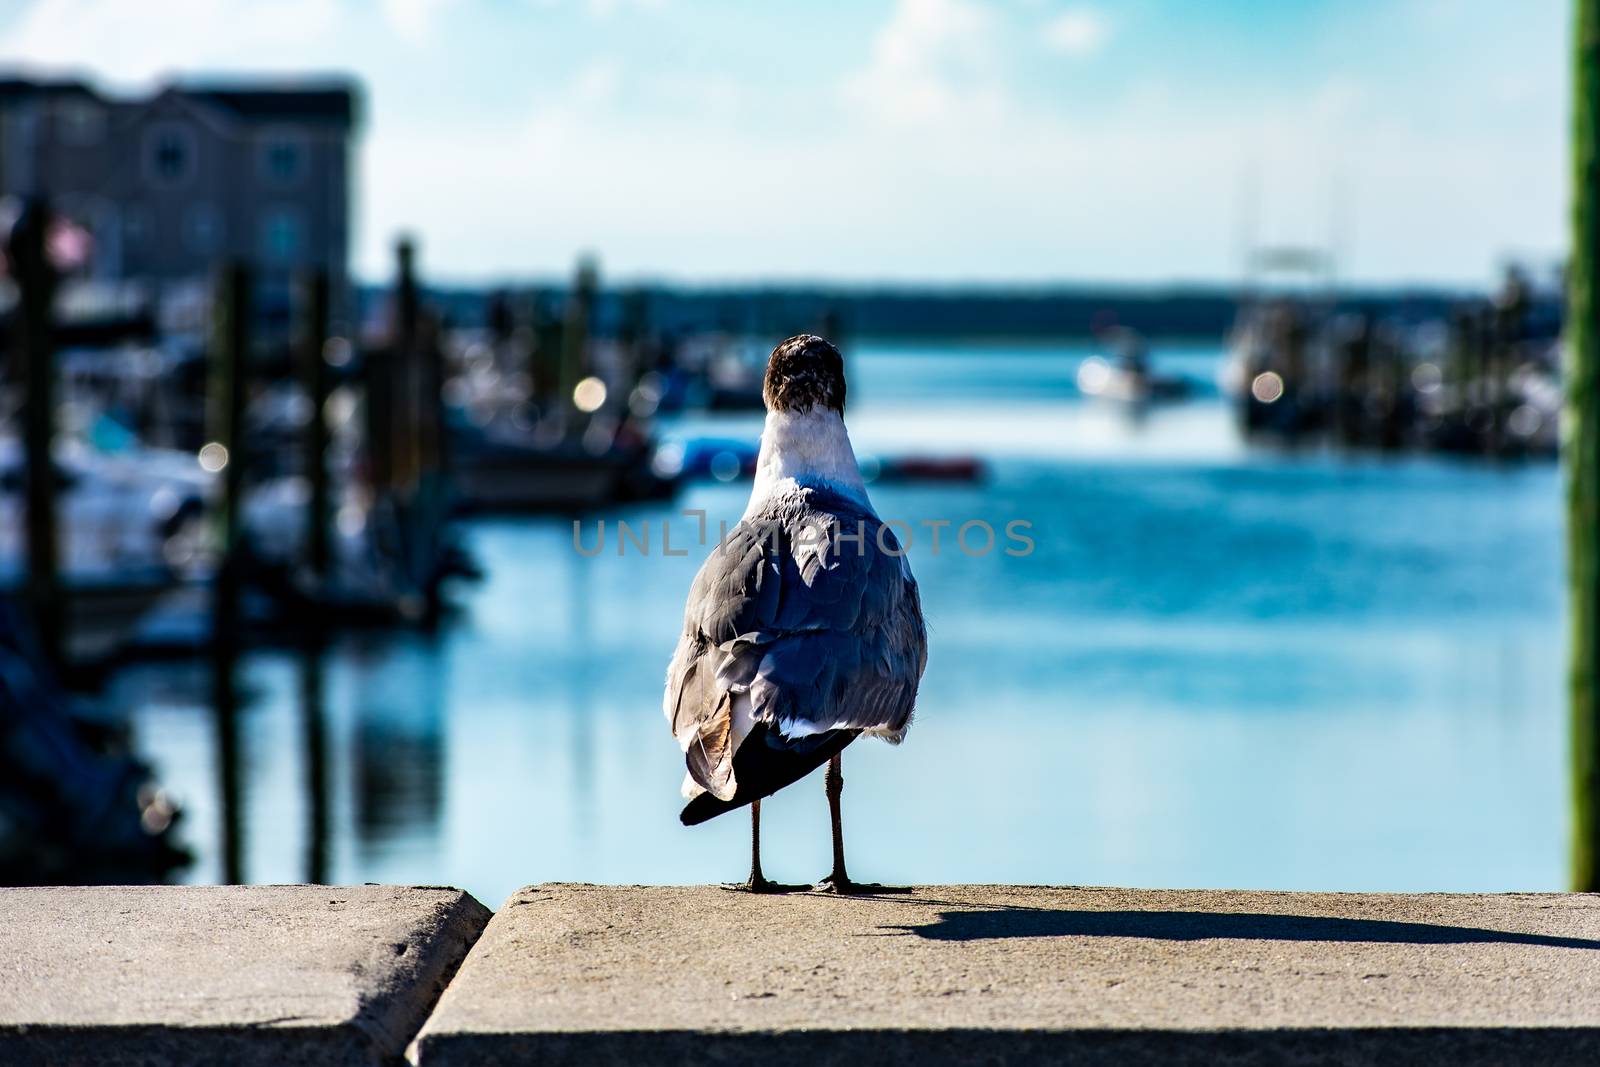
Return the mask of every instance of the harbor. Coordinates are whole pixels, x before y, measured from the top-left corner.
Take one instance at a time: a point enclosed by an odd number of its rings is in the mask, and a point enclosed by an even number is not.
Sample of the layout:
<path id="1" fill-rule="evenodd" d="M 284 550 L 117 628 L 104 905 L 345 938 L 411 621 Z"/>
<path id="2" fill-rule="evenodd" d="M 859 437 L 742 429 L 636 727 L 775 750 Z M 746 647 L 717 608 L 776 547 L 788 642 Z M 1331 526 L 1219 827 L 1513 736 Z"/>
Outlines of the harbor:
<path id="1" fill-rule="evenodd" d="M 100 0 L 20 0 L 0 14 L 0 1063 L 26 1065 L 636 1063 L 1592 1063 L 1600 1049 L 1600 242 L 1600 2 L 1225 6 L 886 0 L 806 11 L 655 0 L 122 5 Z"/>
<path id="2" fill-rule="evenodd" d="M 604 290 L 592 261 L 561 291 L 430 294 L 417 242 L 397 244 L 392 284 L 362 293 L 359 336 L 336 333 L 323 282 L 313 275 L 294 285 L 276 357 L 266 335 L 211 330 L 201 350 L 210 388 L 163 396 L 179 380 L 73 375 L 72 487 L 48 508 L 67 529 L 61 653 L 38 651 L 26 669 L 61 711 L 29 714 L 34 727 L 71 739 L 76 706 L 96 705 L 132 784 L 102 831 L 146 846 L 155 878 L 199 881 L 426 881 L 437 851 L 453 840 L 461 882 L 489 899 L 507 895 L 528 873 L 491 813 L 512 798 L 546 812 L 522 845 L 548 879 L 686 881 L 738 833 L 718 826 L 688 849 L 639 847 L 670 831 L 637 820 L 672 773 L 618 738 L 657 700 L 656 650 L 670 647 L 675 601 L 711 531 L 736 521 L 754 466 L 761 413 L 739 402 L 738 353 L 764 344 L 708 329 L 667 341 L 681 297 Z M 1059 730 L 1068 762 L 1128 749 L 1148 730 L 1177 739 L 1150 760 L 1201 750 L 1218 766 L 1284 766 L 1287 779 L 1252 771 L 1235 794 L 1214 790 L 1214 764 L 1171 763 L 1162 776 L 1209 801 L 1160 831 L 1115 808 L 1045 814 L 1049 838 L 1089 847 L 1033 850 L 1039 824 L 986 834 L 991 849 L 948 856 L 934 843 L 868 826 L 869 840 L 918 881 L 978 880 L 992 868 L 1018 880 L 1366 889 L 1561 888 L 1560 564 L 1554 468 L 1543 448 L 1444 449 L 1415 403 L 1401 437 L 1344 436 L 1303 386 L 1299 428 L 1262 422 L 1284 408 L 1239 398 L 1240 338 L 1149 337 L 1101 312 L 1076 319 L 1085 336 L 981 341 L 864 337 L 850 344 L 852 404 L 862 467 L 885 513 L 914 529 L 907 544 L 949 632 L 924 743 L 932 760 L 951 760 L 994 724 L 968 679 L 985 663 L 1015 661 L 999 721 L 1014 731 Z M 1367 804 L 1333 803 L 1343 784 L 1278 754 L 1332 746 L 1369 773 Z M 1367 746 L 1340 675 L 1388 680 L 1361 700 L 1410 740 L 1383 757 Z M 1025 558 L 955 550 L 956 527 L 1026 528 L 1040 548 Z M 1403 821 L 1355 854 L 1333 849 L 1379 812 L 1405 808 L 1439 845 L 1421 852 Z M 253 292 L 247 270 L 219 275 L 214 322 L 238 323 Z M 980 634 L 1021 610 L 1043 628 L 1015 650 L 997 650 Z M 199 410 L 199 418 L 141 424 L 118 401 L 143 391 L 145 411 Z M 1292 795 L 1303 821 L 1257 824 L 1226 812 L 1267 810 Z M 1455 849 L 1438 828 L 1459 825 L 1500 842 L 1491 853 Z M 40 630 L 21 599 L 13 616 L 16 647 L 34 649 Z M 102 547 L 117 526 L 144 556 L 137 570 Z M 952 795 L 956 824 L 1007 825 Z M 1422 357 L 1395 349 L 1400 380 L 1425 380 Z M 12 869 L 37 872 L 37 846 L 17 837 Z M 772 812 L 808 848 L 801 804 Z M 1280 311 L 1241 301 L 1234 317 L 1247 326 Z M 1145 850 L 1095 852 L 1130 827 Z M 1340 577 L 1370 570 L 1391 578 L 1365 591 Z M 1165 303 L 1119 309 L 1148 326 Z M 1256 347 L 1255 382 L 1282 353 Z M 880 789 L 910 788 L 884 759 Z M 97 349 L 74 345 L 61 358 L 83 366 Z M 1219 723 L 1249 742 L 1218 746 Z M 1177 840 L 1207 841 L 1203 856 L 1171 846 Z M 1259 852 L 1261 834 L 1280 835 L 1284 848 Z M 129 355 L 151 341 L 110 336 Z"/>
<path id="3" fill-rule="evenodd" d="M 958 424 L 988 466 L 982 482 L 875 482 L 883 512 L 915 527 L 909 557 L 935 601 L 947 659 L 930 664 L 935 686 L 915 749 L 863 751 L 863 779 L 876 798 L 917 790 L 929 819 L 907 827 L 873 820 L 856 831 L 892 877 L 939 882 L 972 880 L 995 868 L 1011 880 L 1385 890 L 1557 890 L 1564 886 L 1558 472 L 1547 463 L 1489 465 L 1448 457 L 1283 452 L 1247 441 L 1214 383 L 1221 346 L 1169 346 L 1157 366 L 1195 381 L 1195 398 L 1136 417 L 1122 406 L 1076 395 L 1076 369 L 1097 350 L 906 343 L 859 347 L 856 412 L 863 455 L 925 453 L 938 446 L 937 426 Z M 504 898 L 526 879 L 690 882 L 729 876 L 742 828 L 716 823 L 686 840 L 654 796 L 674 794 L 680 776 L 636 730 L 658 712 L 661 663 L 700 552 L 700 511 L 710 540 L 743 509 L 746 483 L 707 478 L 670 499 L 597 514 L 470 518 L 458 530 L 487 579 L 456 592 L 457 615 L 437 632 L 365 632 L 331 640 L 311 670 L 295 649 L 260 649 L 243 662 L 244 871 L 250 881 L 301 881 L 314 854 L 335 881 L 423 881 L 446 848 L 462 885 L 484 900 Z M 184 753 L 162 764 L 164 783 L 185 799 L 197 863 L 182 877 L 206 883 L 219 877 L 217 768 L 205 670 L 153 664 L 121 672 L 103 699 L 128 714 L 151 753 Z M 958 791 L 922 794 L 908 751 L 945 768 L 999 736 L 1018 749 L 1015 778 L 1039 796 L 1036 814 L 1020 823 Z M 765 813 L 774 831 L 770 862 L 805 876 L 824 853 L 818 794 L 776 797 Z M 1118 751 L 1164 783 L 1172 804 L 1056 806 L 1043 785 L 1062 769 L 1109 789 L 1126 767 Z M 663 423 L 662 433 L 737 438 L 760 428 L 751 415 Z M 960 552 L 955 527 L 974 518 L 991 523 L 999 544 L 981 559 Z M 1029 557 L 1006 557 L 1005 522 L 1031 520 L 1037 547 Z M 1038 629 L 1006 648 L 985 637 L 1019 611 Z M 618 548 L 617 520 L 654 533 L 649 552 Z M 967 681 L 980 664 L 1005 672 L 1002 706 L 992 706 L 995 682 Z M 1347 583 L 1344 576 L 1379 567 L 1392 577 L 1381 585 Z M 983 845 L 954 851 L 939 844 L 949 832 L 981 837 Z M 925 520 L 951 519 L 936 557 Z M 984 360 L 987 396 L 973 398 L 973 358 Z M 1352 798 L 1341 767 L 1362 767 L 1363 792 Z M 542 812 L 536 821 L 506 823 L 505 806 Z M 1375 749 L 1367 731 L 1380 721 L 1395 742 Z M 1247 499 L 1251 507 L 1223 521 L 1223 509 Z"/>

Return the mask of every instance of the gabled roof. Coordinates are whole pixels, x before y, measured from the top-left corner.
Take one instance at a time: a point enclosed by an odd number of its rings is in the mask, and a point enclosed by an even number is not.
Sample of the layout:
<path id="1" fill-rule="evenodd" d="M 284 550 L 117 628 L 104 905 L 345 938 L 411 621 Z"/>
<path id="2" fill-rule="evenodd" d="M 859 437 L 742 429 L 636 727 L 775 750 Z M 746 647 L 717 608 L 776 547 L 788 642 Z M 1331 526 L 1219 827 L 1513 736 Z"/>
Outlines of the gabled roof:
<path id="1" fill-rule="evenodd" d="M 206 101 L 245 119 L 264 120 L 325 121 L 353 127 L 359 120 L 359 91 L 353 82 L 342 80 L 328 80 L 313 82 L 290 81 L 278 82 L 177 83 L 178 90 L 191 97 Z"/>
<path id="2" fill-rule="evenodd" d="M 84 81 L 72 78 L 30 78 L 11 71 L 0 71 L 0 100 L 23 98 L 38 95 L 84 95 L 99 98 L 99 94 Z"/>
<path id="3" fill-rule="evenodd" d="M 331 123 L 353 128 L 359 121 L 360 90 L 355 80 L 337 77 L 313 79 L 181 80 L 170 82 L 143 98 L 143 103 L 174 93 L 224 112 L 229 117 L 249 121 L 275 120 Z M 38 96 L 80 94 L 111 102 L 117 99 L 99 93 L 86 81 L 73 78 L 30 77 L 16 71 L 0 69 L 0 101 Z"/>

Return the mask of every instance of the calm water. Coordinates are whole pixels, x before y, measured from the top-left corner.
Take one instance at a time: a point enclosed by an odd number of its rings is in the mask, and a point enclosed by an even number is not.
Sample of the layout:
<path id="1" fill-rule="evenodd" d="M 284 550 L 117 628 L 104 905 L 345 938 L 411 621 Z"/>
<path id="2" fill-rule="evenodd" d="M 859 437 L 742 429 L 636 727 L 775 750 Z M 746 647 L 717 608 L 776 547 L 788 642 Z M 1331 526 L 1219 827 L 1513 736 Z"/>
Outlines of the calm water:
<path id="1" fill-rule="evenodd" d="M 851 425 L 862 452 L 972 452 L 991 465 L 982 486 L 878 486 L 879 512 L 902 519 L 1029 520 L 1037 548 L 1026 558 L 932 550 L 920 525 L 912 552 L 929 620 L 931 653 L 915 726 L 901 748 L 865 741 L 847 752 L 846 829 L 853 874 L 873 879 L 1339 889 L 1562 889 L 1566 833 L 1558 471 L 1552 466 L 1488 466 L 1438 460 L 1296 455 L 1244 449 L 1214 391 L 1140 419 L 1077 396 L 1072 377 L 1083 351 L 1003 346 L 876 346 L 861 350 L 853 368 Z M 462 884 L 493 907 L 518 885 L 535 881 L 700 882 L 743 877 L 748 827 L 742 813 L 687 831 L 676 822 L 683 765 L 659 711 L 662 678 L 700 548 L 679 559 L 660 555 L 659 523 L 671 520 L 675 546 L 694 536 L 686 507 L 735 520 L 747 489 L 711 484 L 669 505 L 620 513 L 657 529 L 653 555 L 607 553 L 582 559 L 564 520 L 496 521 L 470 527 L 470 541 L 490 578 L 464 594 L 462 619 L 433 641 L 408 634 L 345 640 L 327 653 L 317 679 L 294 654 L 256 653 L 242 668 L 248 700 L 241 719 L 244 877 L 255 882 L 306 879 L 317 819 L 309 799 L 308 721 L 325 736 L 325 872 L 329 880 Z M 141 746 L 188 805 L 187 838 L 200 854 L 192 880 L 220 878 L 215 737 L 202 670 L 166 667 L 124 675 L 114 694 L 131 709 Z M 826 810 L 820 777 L 788 789 L 763 808 L 767 873 L 789 881 L 820 876 L 827 866 Z M 1165 365 L 1209 382 L 1215 351 L 1164 352 Z M 699 427 L 730 435 L 759 425 L 738 418 Z M 320 695 L 321 715 L 307 717 L 306 689 Z"/>

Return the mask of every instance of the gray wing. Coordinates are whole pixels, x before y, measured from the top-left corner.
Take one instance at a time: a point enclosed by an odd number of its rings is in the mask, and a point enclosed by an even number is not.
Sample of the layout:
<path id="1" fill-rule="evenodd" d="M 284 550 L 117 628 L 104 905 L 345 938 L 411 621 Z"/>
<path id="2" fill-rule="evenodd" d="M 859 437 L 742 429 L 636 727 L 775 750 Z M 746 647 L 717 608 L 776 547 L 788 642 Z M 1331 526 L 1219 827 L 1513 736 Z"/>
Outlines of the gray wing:
<path id="1" fill-rule="evenodd" d="M 732 756 L 743 736 L 757 722 L 795 740 L 836 729 L 857 730 L 898 742 L 909 727 L 926 655 L 926 640 L 917 587 L 891 529 L 848 499 L 819 489 L 803 489 L 768 515 L 738 525 L 701 568 L 692 586 L 679 645 L 669 668 L 664 709 L 696 783 L 720 797 L 733 793 Z"/>

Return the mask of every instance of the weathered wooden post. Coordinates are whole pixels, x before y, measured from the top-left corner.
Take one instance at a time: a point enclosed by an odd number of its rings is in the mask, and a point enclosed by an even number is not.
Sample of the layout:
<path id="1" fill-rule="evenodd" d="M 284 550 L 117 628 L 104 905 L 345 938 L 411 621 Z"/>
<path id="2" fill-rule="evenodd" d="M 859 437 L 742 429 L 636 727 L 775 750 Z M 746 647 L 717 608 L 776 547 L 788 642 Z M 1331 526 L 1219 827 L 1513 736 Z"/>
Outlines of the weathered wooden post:
<path id="1" fill-rule="evenodd" d="M 244 422 L 251 320 L 251 272 L 240 262 L 226 266 L 216 294 L 211 351 L 208 443 L 202 449 L 201 463 L 221 474 L 221 496 L 218 518 L 219 562 L 213 584 L 213 711 L 215 715 L 223 879 L 231 884 L 244 881 L 242 791 L 234 668 L 240 649 L 240 559 L 243 478 L 248 459 Z"/>
<path id="2" fill-rule="evenodd" d="M 1363 313 L 1355 316 L 1336 349 L 1338 386 L 1336 422 L 1342 442 L 1348 447 L 1364 443 L 1368 406 L 1371 359 L 1374 337 L 1373 325 L 1370 317 Z"/>
<path id="3" fill-rule="evenodd" d="M 577 413 L 574 397 L 575 388 L 584 375 L 587 365 L 587 350 L 598 280 L 598 268 L 593 258 L 585 257 L 579 261 L 572 289 L 567 301 L 560 359 L 557 401 L 563 424 L 570 433 Z"/>
<path id="4" fill-rule="evenodd" d="M 40 644 L 53 669 L 63 665 L 65 654 L 64 614 L 58 570 L 57 477 L 52 453 L 56 407 L 54 353 L 52 330 L 53 303 L 59 279 L 46 251 L 51 210 L 42 198 L 29 202 L 15 224 L 9 243 L 9 260 L 19 288 L 19 304 L 15 318 L 23 388 L 23 428 L 27 563 L 26 595 Z"/>
<path id="5" fill-rule="evenodd" d="M 418 340 L 420 424 L 419 436 L 422 442 L 422 467 L 426 475 L 440 476 L 449 468 L 449 446 L 444 398 L 444 387 L 447 379 L 446 336 L 447 323 L 438 315 L 431 312 L 422 316 Z"/>
<path id="6" fill-rule="evenodd" d="M 537 399 L 542 419 L 549 419 L 552 426 L 561 424 L 563 408 L 559 392 L 561 385 L 561 356 L 565 346 L 565 330 L 563 316 L 547 313 L 537 297 L 532 304 L 534 315 L 532 325 L 533 347 L 530 371 L 533 395 Z"/>
<path id="7" fill-rule="evenodd" d="M 1600 0 L 1577 0 L 1575 6 L 1573 91 L 1571 241 L 1565 343 L 1566 359 L 1566 418 L 1564 448 L 1567 483 L 1571 648 L 1570 682 L 1573 803 L 1572 888 L 1579 891 L 1600 891 L 1600 392 L 1600 292 L 1600 118 Z"/>
<path id="8" fill-rule="evenodd" d="M 217 642 L 236 641 L 239 587 L 239 548 L 241 537 L 243 478 L 246 465 L 246 436 L 243 425 L 246 401 L 250 319 L 251 275 L 246 265 L 236 262 L 225 267 L 217 297 L 210 367 L 209 441 L 202 450 L 201 464 L 221 475 L 221 490 L 218 517 L 218 548 L 220 560 L 214 591 Z"/>
<path id="9" fill-rule="evenodd" d="M 1480 450 L 1486 455 L 1497 455 L 1500 447 L 1498 410 L 1500 402 L 1497 386 L 1498 346 L 1497 321 L 1493 303 L 1485 302 L 1480 306 L 1477 318 L 1479 365 L 1477 390 L 1481 411 L 1480 419 L 1481 427 Z"/>
<path id="10" fill-rule="evenodd" d="M 393 466 L 394 391 L 393 378 L 396 361 L 393 346 L 367 349 L 363 354 L 363 377 L 365 385 L 365 429 L 366 461 L 371 487 L 375 495 L 387 494 L 392 487 L 394 479 Z"/>
<path id="11" fill-rule="evenodd" d="M 1495 369 L 1497 362 L 1495 351 L 1497 345 L 1495 312 L 1491 301 L 1485 300 L 1479 304 L 1476 322 L 1478 365 L 1476 392 L 1478 398 L 1480 431 L 1478 446 L 1482 454 L 1490 457 L 1498 452 L 1496 433 L 1495 410 L 1499 400 L 1495 389 Z"/>
<path id="12" fill-rule="evenodd" d="M 391 352 L 392 372 L 395 382 L 391 392 L 395 420 L 391 433 L 395 484 L 408 492 L 415 488 L 420 472 L 422 455 L 419 428 L 423 407 L 419 352 L 420 303 L 415 274 L 415 243 L 410 237 L 403 237 L 397 242 L 396 251 L 395 335 Z"/>
<path id="13" fill-rule="evenodd" d="M 327 580 L 330 563 L 330 488 L 327 461 L 329 438 L 326 414 L 330 380 L 326 351 L 329 338 L 329 279 L 325 270 L 317 270 L 302 280 L 302 325 L 300 369 L 303 389 L 311 405 L 305 442 L 309 497 L 307 521 L 306 566 L 319 585 Z M 326 883 L 328 868 L 329 812 L 326 733 L 321 652 L 313 636 L 302 651 L 301 694 L 307 803 L 306 881 L 315 884 Z"/>
<path id="14" fill-rule="evenodd" d="M 326 578 L 330 563 L 330 487 L 327 463 L 329 440 L 326 412 L 330 386 L 327 358 L 330 289 L 327 271 L 317 270 L 302 281 L 302 328 L 300 364 L 303 391 L 310 406 L 305 439 L 305 471 L 309 490 L 305 563 L 310 573 L 320 582 Z"/>

